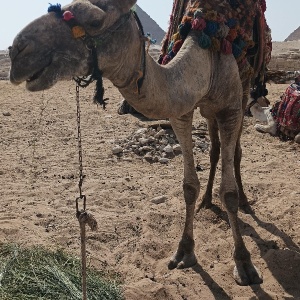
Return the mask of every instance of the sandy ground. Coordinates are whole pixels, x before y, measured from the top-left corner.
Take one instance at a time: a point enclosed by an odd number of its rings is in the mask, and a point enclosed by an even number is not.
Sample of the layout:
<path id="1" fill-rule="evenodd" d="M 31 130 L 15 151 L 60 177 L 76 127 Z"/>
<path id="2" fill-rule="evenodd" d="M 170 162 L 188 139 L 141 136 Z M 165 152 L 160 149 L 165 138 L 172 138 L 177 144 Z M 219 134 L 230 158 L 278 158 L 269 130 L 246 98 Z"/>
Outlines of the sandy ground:
<path id="1" fill-rule="evenodd" d="M 130 115 L 117 116 L 117 107 L 121 97 L 111 83 L 105 81 L 106 93 L 110 100 L 106 112 L 92 103 L 93 87 L 81 91 L 83 155 L 85 179 L 83 189 L 87 197 L 87 207 L 95 216 L 99 224 L 98 232 L 88 231 L 87 249 L 90 264 L 101 269 L 111 270 L 120 273 L 124 281 L 124 292 L 128 300 L 143 300 L 256 299 L 300 299 L 300 171 L 300 146 L 292 142 L 283 142 L 276 138 L 256 132 L 253 127 L 255 121 L 251 118 L 245 118 L 242 140 L 243 153 L 242 170 L 245 191 L 255 213 L 251 215 L 239 213 L 241 230 L 247 247 L 251 253 L 253 261 L 260 270 L 264 280 L 263 284 L 244 287 L 237 285 L 233 278 L 233 250 L 231 230 L 218 197 L 220 174 L 218 169 L 214 192 L 214 202 L 220 209 L 200 211 L 194 218 L 195 239 L 198 264 L 190 269 L 169 271 L 166 265 L 177 246 L 183 226 L 185 209 L 182 190 L 183 163 L 181 154 L 165 165 L 158 163 L 150 164 L 134 154 L 128 154 L 126 159 L 114 157 L 111 150 L 115 140 L 129 136 L 136 130 L 147 126 L 149 122 L 144 122 Z M 78 166 L 75 91 L 74 82 L 64 82 L 45 92 L 29 93 L 24 86 L 13 86 L 7 81 L 0 81 L 0 174 L 1 194 L 0 219 L 0 242 L 21 244 L 27 246 L 41 244 L 51 249 L 60 248 L 80 256 L 79 227 L 75 215 L 75 200 L 78 195 Z M 206 184 L 209 170 L 209 153 L 196 151 L 195 161 L 205 170 L 198 172 L 203 191 Z M 270 98 L 273 102 L 285 89 L 287 85 L 270 85 Z M 204 121 L 196 110 L 194 124 L 195 128 L 202 126 Z M 150 200 L 159 196 L 165 196 L 163 203 L 157 204 Z"/>

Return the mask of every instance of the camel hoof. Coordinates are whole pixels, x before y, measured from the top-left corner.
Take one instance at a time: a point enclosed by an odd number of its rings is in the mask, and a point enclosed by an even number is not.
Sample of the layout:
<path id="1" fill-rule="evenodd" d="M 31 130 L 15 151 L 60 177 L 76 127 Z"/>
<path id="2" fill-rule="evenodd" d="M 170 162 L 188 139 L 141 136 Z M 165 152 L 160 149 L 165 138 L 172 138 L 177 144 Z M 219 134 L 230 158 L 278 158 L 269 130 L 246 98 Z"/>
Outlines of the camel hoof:
<path id="1" fill-rule="evenodd" d="M 119 105 L 118 112 L 119 115 L 130 114 L 136 114 L 138 113 L 124 98 Z"/>
<path id="2" fill-rule="evenodd" d="M 264 281 L 263 280 L 257 268 L 251 263 L 239 263 L 239 264 L 235 266 L 233 274 L 236 281 L 239 285 L 244 286 L 255 284 L 260 284 Z"/>
<path id="3" fill-rule="evenodd" d="M 179 269 L 183 269 L 188 268 L 193 266 L 198 262 L 194 253 L 189 253 L 191 254 L 185 254 L 180 260 L 177 256 L 177 255 L 171 259 L 168 265 L 168 269 L 171 270 L 175 269 L 175 268 Z"/>

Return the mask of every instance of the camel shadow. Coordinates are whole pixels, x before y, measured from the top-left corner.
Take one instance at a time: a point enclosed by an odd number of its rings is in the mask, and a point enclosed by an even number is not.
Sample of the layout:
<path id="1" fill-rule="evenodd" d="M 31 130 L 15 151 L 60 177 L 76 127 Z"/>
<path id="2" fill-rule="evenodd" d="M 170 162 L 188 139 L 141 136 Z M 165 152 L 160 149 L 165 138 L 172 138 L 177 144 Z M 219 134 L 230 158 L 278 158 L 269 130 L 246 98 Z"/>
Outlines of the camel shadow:
<path id="1" fill-rule="evenodd" d="M 267 240 L 263 239 L 251 225 L 240 220 L 241 228 L 244 228 L 243 233 L 245 235 L 249 235 L 256 243 L 260 251 L 260 255 L 265 261 L 271 273 L 284 290 L 294 298 L 292 299 L 300 299 L 300 291 L 299 287 L 300 277 L 300 248 L 287 234 L 278 228 L 273 223 L 261 221 L 254 213 L 251 216 L 258 226 L 269 232 L 278 238 L 284 243 L 283 247 L 279 245 L 277 241 L 273 239 Z"/>
<path id="2" fill-rule="evenodd" d="M 198 262 L 197 264 L 192 267 L 192 268 L 196 273 L 200 275 L 204 282 L 210 290 L 213 295 L 214 295 L 214 299 L 230 300 L 231 298 L 224 290 L 221 286 L 219 286 L 205 270 L 204 270 Z"/>
<path id="3" fill-rule="evenodd" d="M 260 255 L 265 261 L 269 270 L 277 281 L 285 291 L 295 299 L 300 299 L 300 291 L 299 287 L 300 277 L 300 248 L 286 233 L 279 229 L 272 223 L 263 221 L 259 219 L 253 210 L 251 210 L 251 216 L 258 226 L 267 231 L 278 238 L 284 243 L 284 247 L 280 247 L 275 239 L 270 238 L 269 240 L 263 239 L 257 232 L 254 227 L 239 218 L 239 223 L 242 234 L 244 235 L 250 236 L 257 245 L 260 251 Z M 264 291 L 260 285 L 254 285 L 250 287 L 259 299 L 270 300 L 274 298 Z M 222 220 L 229 224 L 229 221 L 226 212 L 214 204 L 210 209 Z"/>

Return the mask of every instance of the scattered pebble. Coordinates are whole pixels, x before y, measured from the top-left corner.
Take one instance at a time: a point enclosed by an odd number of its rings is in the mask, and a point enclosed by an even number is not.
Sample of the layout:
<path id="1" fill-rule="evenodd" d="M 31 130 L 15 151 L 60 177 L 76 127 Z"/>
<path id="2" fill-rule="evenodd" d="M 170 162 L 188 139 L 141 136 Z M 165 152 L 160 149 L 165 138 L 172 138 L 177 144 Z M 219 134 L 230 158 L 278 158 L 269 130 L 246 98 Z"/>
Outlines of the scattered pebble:
<path id="1" fill-rule="evenodd" d="M 11 116 L 11 113 L 9 112 L 3 112 L 3 116 Z"/>
<path id="2" fill-rule="evenodd" d="M 112 150 L 113 154 L 118 154 L 123 152 L 123 148 L 121 146 L 117 145 L 113 147 Z"/>
<path id="3" fill-rule="evenodd" d="M 148 128 L 140 128 L 134 132 L 131 136 L 121 140 L 119 139 L 111 142 L 113 143 L 112 153 L 119 156 L 124 156 L 122 159 L 130 161 L 130 159 L 124 158 L 131 154 L 138 155 L 146 161 L 150 163 L 154 163 L 158 162 L 162 164 L 168 164 L 170 160 L 178 155 L 182 154 L 182 149 L 172 129 L 171 128 L 163 129 L 159 126 L 157 128 L 149 126 Z M 197 151 L 203 152 L 209 149 L 209 140 L 204 133 L 205 133 L 205 129 L 201 129 L 201 135 L 197 132 L 193 135 L 194 147 L 194 152 Z"/>
<path id="4" fill-rule="evenodd" d="M 157 204 L 161 204 L 166 202 L 167 198 L 164 194 L 163 196 L 158 196 L 152 199 L 151 200 L 152 203 Z"/>

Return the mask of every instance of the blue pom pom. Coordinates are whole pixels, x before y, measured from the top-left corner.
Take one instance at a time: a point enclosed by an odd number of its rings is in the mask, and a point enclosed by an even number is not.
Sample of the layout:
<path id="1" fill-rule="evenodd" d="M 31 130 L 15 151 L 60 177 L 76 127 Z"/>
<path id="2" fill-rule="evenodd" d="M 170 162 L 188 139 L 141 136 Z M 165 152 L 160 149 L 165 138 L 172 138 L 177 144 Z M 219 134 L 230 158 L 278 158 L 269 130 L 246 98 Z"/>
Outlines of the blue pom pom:
<path id="1" fill-rule="evenodd" d="M 247 45 L 245 41 L 240 37 L 239 37 L 235 39 L 233 43 L 237 45 L 238 47 L 242 49 Z"/>
<path id="2" fill-rule="evenodd" d="M 203 32 L 202 32 L 198 40 L 199 46 L 204 49 L 206 49 L 210 48 L 210 47 L 212 43 L 212 42 L 209 36 L 207 35 Z"/>
<path id="3" fill-rule="evenodd" d="M 170 50 L 171 52 L 174 45 L 174 42 L 173 41 L 169 44 L 168 49 L 168 53 Z"/>
<path id="4" fill-rule="evenodd" d="M 173 59 L 174 58 L 176 54 L 172 51 L 171 50 L 168 54 L 168 56 L 171 58 L 169 59 Z"/>
<path id="5" fill-rule="evenodd" d="M 180 24 L 179 27 L 179 33 L 182 39 L 185 39 L 189 33 L 192 27 L 192 24 L 188 22 L 187 22 L 183 24 Z"/>
<path id="6" fill-rule="evenodd" d="M 48 12 L 48 13 L 52 12 L 59 13 L 62 11 L 61 8 L 61 4 L 58 4 L 58 3 L 55 5 L 53 5 L 49 3 Z"/>
<path id="7" fill-rule="evenodd" d="M 232 18 L 230 19 L 228 19 L 227 23 L 226 21 L 226 25 L 230 28 L 232 28 L 236 26 L 237 24 L 237 20 Z"/>
<path id="8" fill-rule="evenodd" d="M 211 37 L 211 36 L 215 36 L 218 31 L 220 27 L 219 23 L 212 21 L 208 21 L 206 22 L 206 26 L 204 30 L 204 31 L 207 35 Z"/>
<path id="9" fill-rule="evenodd" d="M 232 52 L 235 58 L 237 58 L 242 54 L 242 50 L 237 44 L 233 43 L 232 46 Z"/>

